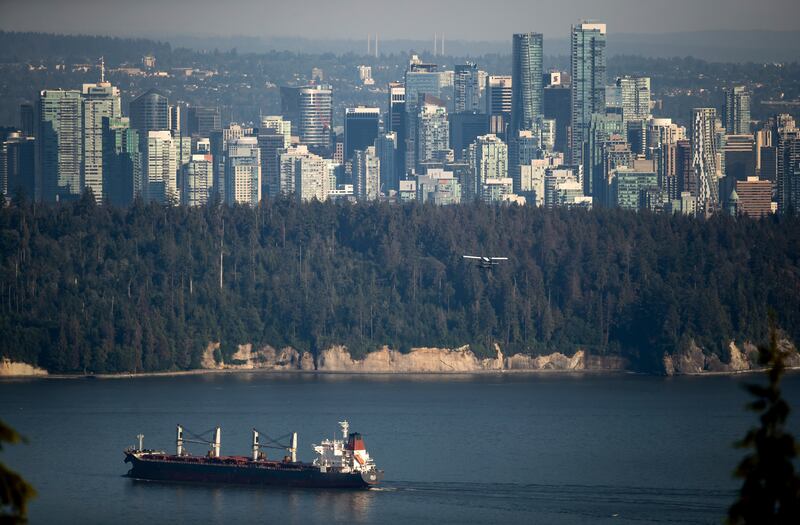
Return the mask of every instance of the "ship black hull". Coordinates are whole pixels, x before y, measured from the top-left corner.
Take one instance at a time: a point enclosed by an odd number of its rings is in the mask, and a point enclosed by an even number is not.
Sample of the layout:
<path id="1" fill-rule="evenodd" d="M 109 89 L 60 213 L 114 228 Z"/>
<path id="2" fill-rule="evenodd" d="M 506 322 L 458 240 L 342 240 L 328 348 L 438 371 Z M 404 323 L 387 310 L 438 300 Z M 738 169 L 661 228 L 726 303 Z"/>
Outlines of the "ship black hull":
<path id="1" fill-rule="evenodd" d="M 308 464 L 275 464 L 267 466 L 253 462 L 242 464 L 227 464 L 223 462 L 205 461 L 195 463 L 154 459 L 140 458 L 131 453 L 126 453 L 125 462 L 133 464 L 128 476 L 138 479 L 178 482 L 197 483 L 232 484 L 291 487 L 322 488 L 366 489 L 379 483 L 382 477 L 382 472 L 363 473 L 320 472 L 319 469 Z"/>

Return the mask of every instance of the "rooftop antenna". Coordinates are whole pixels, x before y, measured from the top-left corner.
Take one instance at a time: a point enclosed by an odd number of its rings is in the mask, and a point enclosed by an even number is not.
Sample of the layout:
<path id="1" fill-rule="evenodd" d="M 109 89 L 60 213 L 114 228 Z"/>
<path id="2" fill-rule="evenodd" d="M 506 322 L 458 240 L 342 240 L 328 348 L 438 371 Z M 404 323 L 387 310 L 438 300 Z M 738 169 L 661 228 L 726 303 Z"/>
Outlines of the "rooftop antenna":
<path id="1" fill-rule="evenodd" d="M 101 83 L 105 83 L 105 74 L 104 57 L 100 56 L 100 65 L 101 79 Z"/>
<path id="2" fill-rule="evenodd" d="M 444 56 L 444 44 L 445 36 L 443 32 L 441 36 L 440 49 L 440 55 L 443 56 Z"/>
<path id="3" fill-rule="evenodd" d="M 367 55 L 369 56 L 371 53 L 371 36 L 369 33 L 367 36 Z"/>
<path id="4" fill-rule="evenodd" d="M 376 32 L 375 39 L 375 57 L 377 58 L 379 57 L 379 53 L 378 48 L 379 50 L 379 44 L 378 35 Z"/>
<path id="5" fill-rule="evenodd" d="M 437 47 L 437 40 L 438 36 L 435 32 L 434 34 L 433 49 L 433 56 L 436 57 Z"/>

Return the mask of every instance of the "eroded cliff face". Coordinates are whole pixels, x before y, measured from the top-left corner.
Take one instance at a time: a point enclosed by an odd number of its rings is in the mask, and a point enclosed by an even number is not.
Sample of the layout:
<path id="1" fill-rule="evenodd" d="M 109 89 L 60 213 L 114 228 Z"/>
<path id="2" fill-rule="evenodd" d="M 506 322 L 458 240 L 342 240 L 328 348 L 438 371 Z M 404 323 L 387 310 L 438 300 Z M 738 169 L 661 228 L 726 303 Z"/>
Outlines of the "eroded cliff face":
<path id="1" fill-rule="evenodd" d="M 744 343 L 739 346 L 733 341 L 728 345 L 726 361 L 721 360 L 719 356 L 712 354 L 707 356 L 702 349 L 692 340 L 687 347 L 672 354 L 664 354 L 663 359 L 664 372 L 666 376 L 683 375 L 696 375 L 712 373 L 730 373 L 745 372 L 762 368 L 758 363 L 758 350 L 756 346 L 750 343 Z M 800 367 L 800 354 L 795 346 L 787 340 L 781 340 L 778 345 L 780 350 L 786 355 L 785 365 L 791 368 Z"/>
<path id="2" fill-rule="evenodd" d="M 46 370 L 24 363 L 14 362 L 7 358 L 2 358 L 0 361 L 0 377 L 19 377 L 42 376 L 49 375 Z"/>
<path id="3" fill-rule="evenodd" d="M 415 348 L 405 353 L 385 347 L 368 354 L 362 358 L 353 358 L 345 346 L 333 346 L 319 353 L 316 360 L 307 352 L 300 353 L 296 350 L 288 347 L 278 351 L 269 345 L 255 350 L 251 344 L 240 345 L 234 355 L 226 362 L 218 362 L 215 358 L 215 352 L 220 349 L 218 342 L 207 345 L 201 363 L 203 368 L 215 370 L 248 370 L 303 371 L 316 370 L 326 372 L 367 373 L 466 373 L 496 371 L 546 370 L 579 371 L 588 369 L 585 351 L 579 351 L 571 357 L 558 353 L 545 356 L 532 356 L 521 354 L 505 357 L 499 345 L 495 345 L 495 358 L 478 358 L 468 346 L 453 349 L 441 348 Z"/>
<path id="4" fill-rule="evenodd" d="M 313 355 L 308 352 L 301 353 L 293 348 L 288 347 L 278 350 L 270 346 L 254 349 L 252 344 L 239 345 L 235 353 L 227 363 L 222 360 L 218 362 L 213 355 L 220 347 L 220 343 L 210 343 L 206 348 L 201 361 L 201 366 L 206 369 L 219 370 L 273 370 L 277 371 L 300 370 L 315 370 Z"/>

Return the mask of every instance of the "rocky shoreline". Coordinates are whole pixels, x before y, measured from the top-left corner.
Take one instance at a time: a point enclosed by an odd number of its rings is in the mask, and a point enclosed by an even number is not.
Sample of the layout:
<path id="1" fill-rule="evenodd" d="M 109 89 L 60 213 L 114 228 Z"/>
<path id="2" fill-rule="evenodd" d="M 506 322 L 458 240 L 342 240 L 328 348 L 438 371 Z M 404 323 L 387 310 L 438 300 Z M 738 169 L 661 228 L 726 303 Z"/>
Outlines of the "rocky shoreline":
<path id="1" fill-rule="evenodd" d="M 257 348 L 251 344 L 239 345 L 236 351 L 227 362 L 221 356 L 219 343 L 210 343 L 206 348 L 201 359 L 201 367 L 193 370 L 112 374 L 73 375 L 53 374 L 29 364 L 12 362 L 7 358 L 0 359 L 0 378 L 21 377 L 84 377 L 111 378 L 191 375 L 217 373 L 256 372 L 280 372 L 334 374 L 440 374 L 558 373 L 632 373 L 627 361 L 619 357 L 590 355 L 585 350 L 578 350 L 571 357 L 558 352 L 547 355 L 534 356 L 525 354 L 504 355 L 499 345 L 495 345 L 495 357 L 478 358 L 468 345 L 457 348 L 414 348 L 405 353 L 385 346 L 367 354 L 362 358 L 354 358 L 344 346 L 333 346 L 320 352 L 317 356 L 288 347 L 277 349 L 267 345 Z M 758 350 L 754 345 L 746 343 L 739 346 L 731 341 L 724 362 L 719 356 L 705 352 L 693 342 L 686 348 L 663 356 L 663 376 L 708 375 L 731 375 L 758 371 L 762 369 L 758 363 Z M 800 354 L 792 344 L 784 340 L 779 345 L 787 356 L 786 363 L 788 369 L 800 369 Z"/>

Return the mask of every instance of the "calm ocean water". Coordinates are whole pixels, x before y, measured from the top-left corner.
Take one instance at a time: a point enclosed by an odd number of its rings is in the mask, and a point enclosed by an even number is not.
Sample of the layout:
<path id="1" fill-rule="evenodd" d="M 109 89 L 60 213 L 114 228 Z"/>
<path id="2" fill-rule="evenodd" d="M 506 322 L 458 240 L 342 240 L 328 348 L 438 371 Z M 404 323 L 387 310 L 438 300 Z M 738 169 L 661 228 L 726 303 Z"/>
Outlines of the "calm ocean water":
<path id="1" fill-rule="evenodd" d="M 30 510 L 31 523 L 457 523 L 720 523 L 740 484 L 730 476 L 742 453 L 731 446 L 756 420 L 742 408 L 748 399 L 740 385 L 757 377 L 660 378 L 623 375 L 593 376 L 536 375 L 380 377 L 254 373 L 108 380 L 27 380 L 0 382 L 0 416 L 29 438 L 30 444 L 5 448 L 0 459 L 23 473 L 40 491 Z M 364 435 L 368 449 L 385 473 L 386 482 L 380 489 L 357 492 L 169 484 L 126 479 L 122 451 L 143 432 L 145 447 L 173 449 L 176 423 L 198 433 L 222 425 L 222 454 L 249 454 L 252 426 L 277 437 L 295 430 L 300 434 L 300 459 L 312 460 L 311 444 L 338 432 L 337 421 L 345 418 Z M 800 413 L 800 374 L 785 379 L 784 392 Z M 800 436 L 800 417 L 793 413 L 791 427 Z M 202 446 L 194 446 L 192 453 L 204 453 Z"/>

